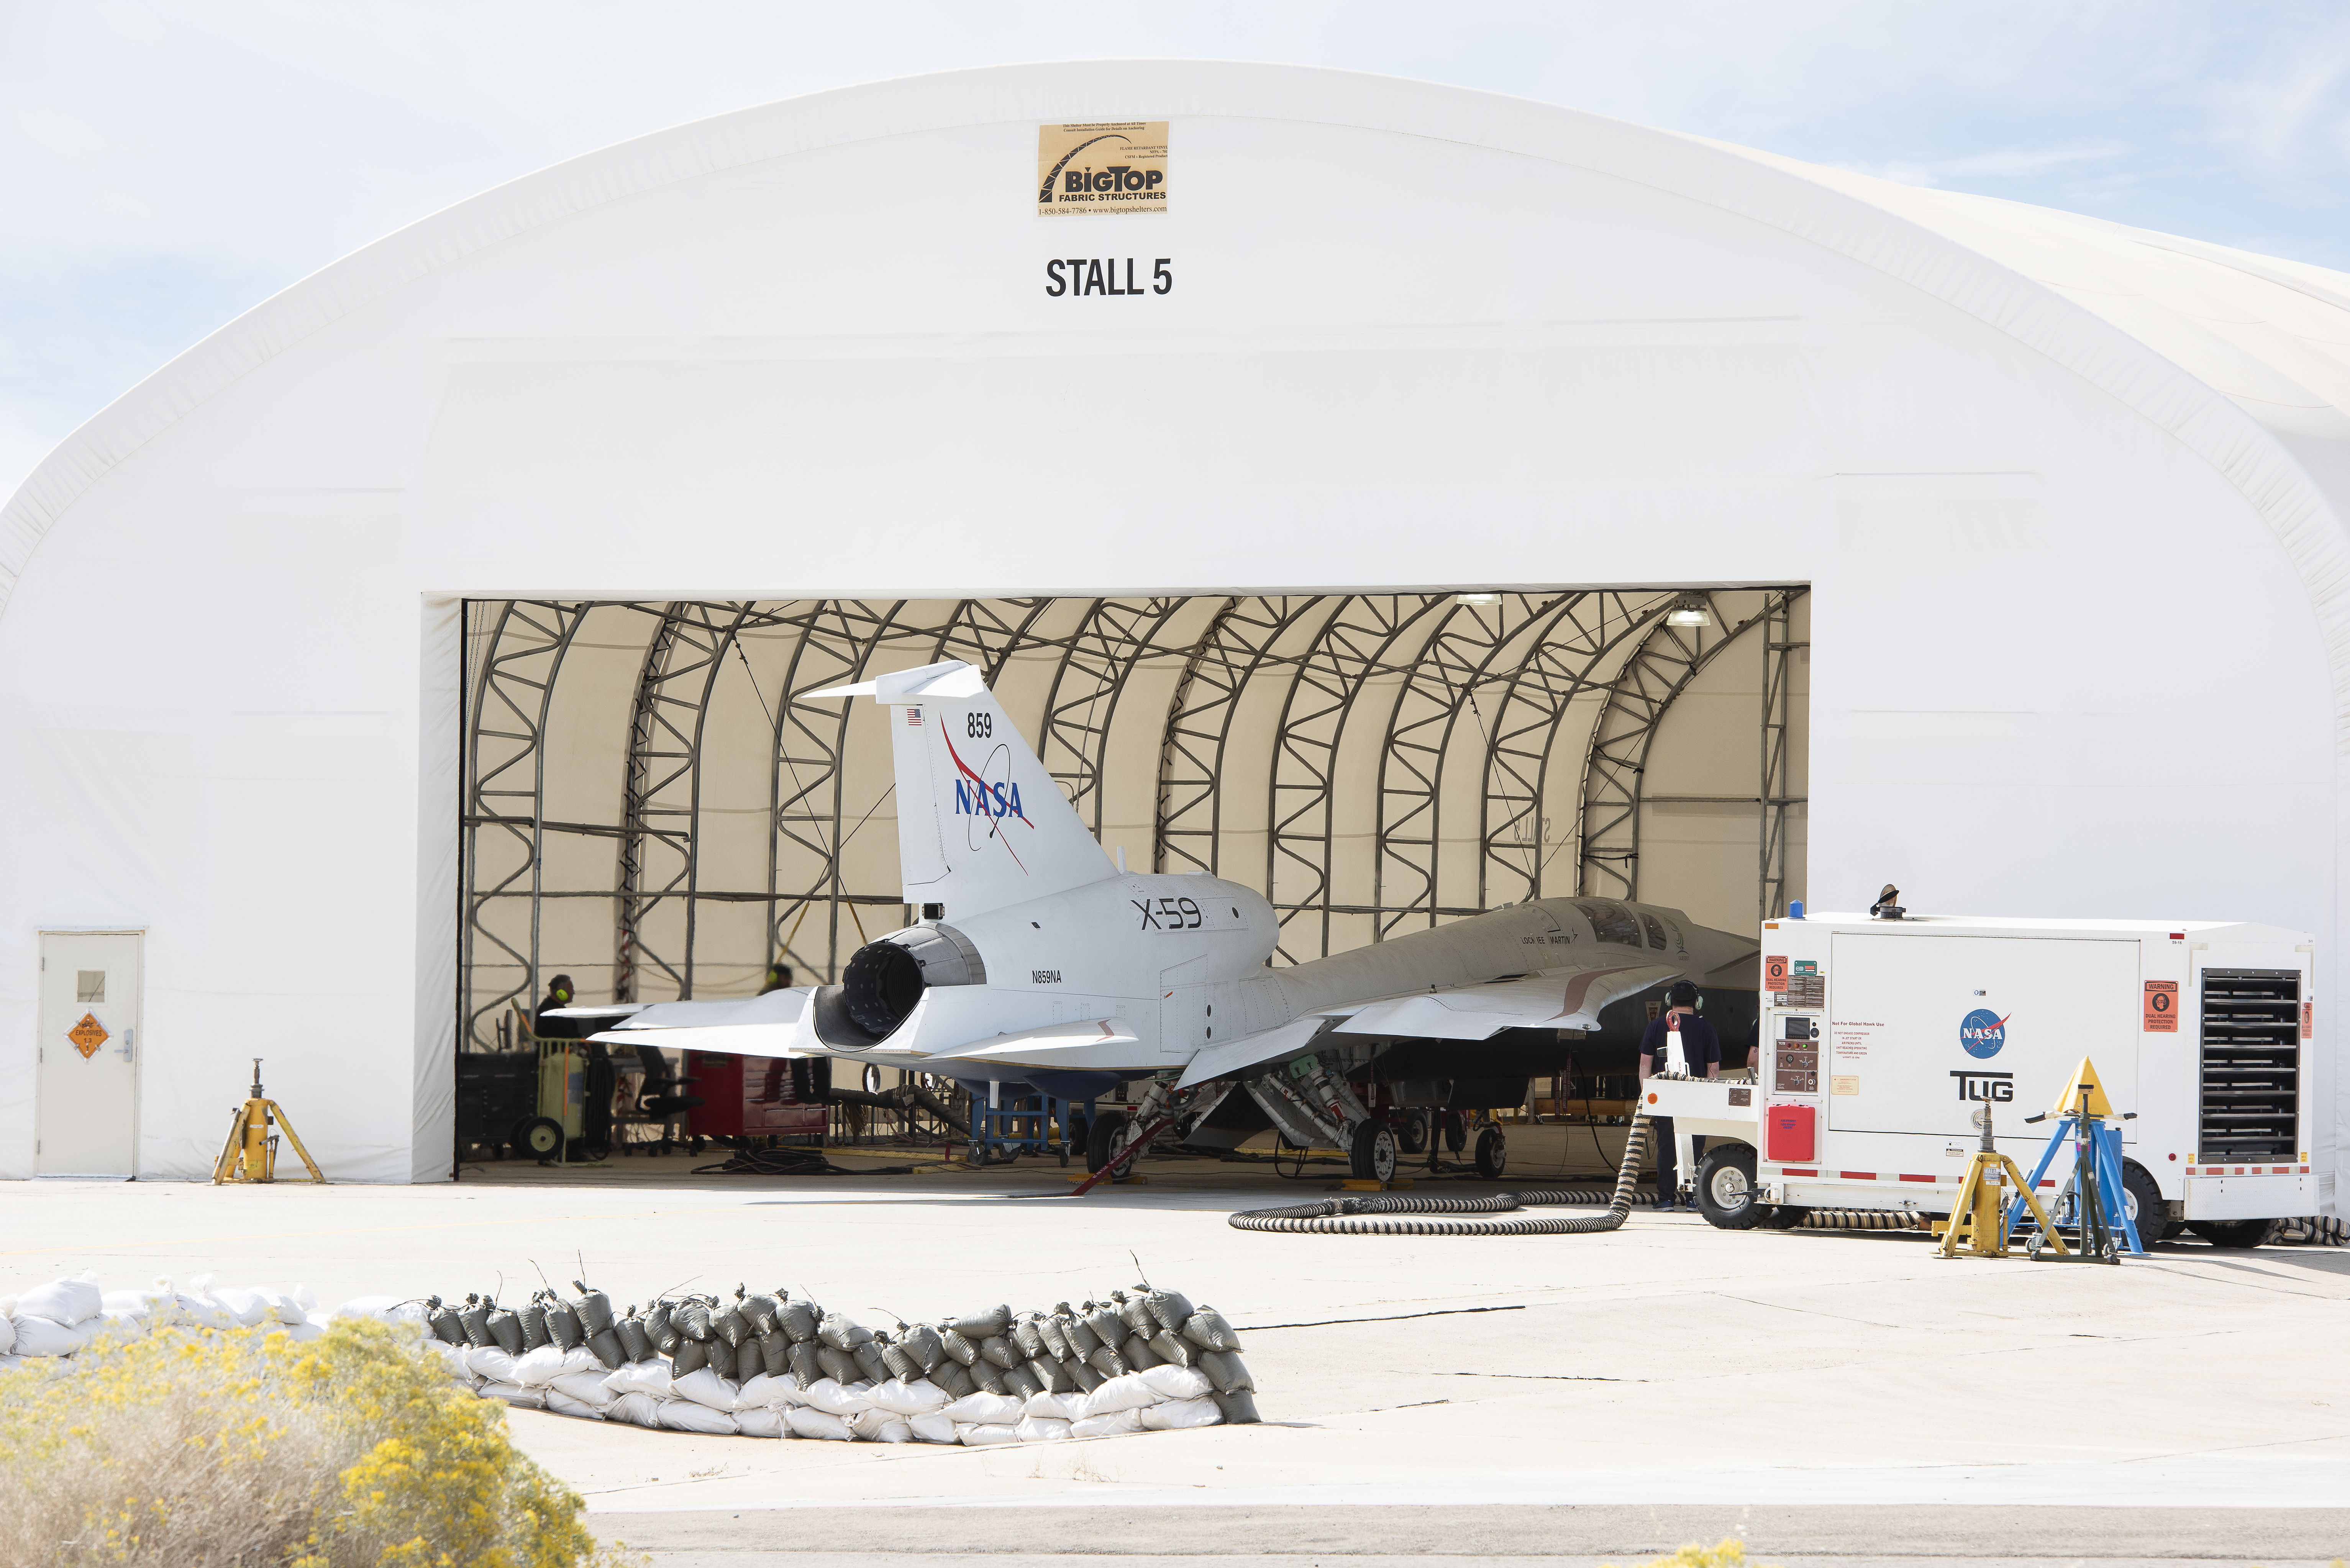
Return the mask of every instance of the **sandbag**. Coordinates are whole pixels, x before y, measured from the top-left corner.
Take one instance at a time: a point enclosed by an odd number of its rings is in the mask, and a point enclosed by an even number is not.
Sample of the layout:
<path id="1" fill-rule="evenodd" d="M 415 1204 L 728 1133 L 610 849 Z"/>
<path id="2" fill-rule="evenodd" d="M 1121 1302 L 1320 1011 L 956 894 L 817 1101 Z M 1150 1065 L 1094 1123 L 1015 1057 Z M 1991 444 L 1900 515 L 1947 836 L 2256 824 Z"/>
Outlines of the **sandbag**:
<path id="1" fill-rule="evenodd" d="M 1060 1322 L 1051 1315 L 1041 1315 L 1034 1320 L 1035 1333 L 1052 1359 L 1057 1362 L 1067 1361 L 1074 1353 Z"/>
<path id="2" fill-rule="evenodd" d="M 1144 1408 L 1139 1413 L 1143 1427 L 1149 1430 L 1172 1430 L 1190 1429 L 1220 1424 L 1222 1418 L 1221 1410 L 1211 1398 L 1201 1397 L 1195 1399 L 1165 1401 Z"/>
<path id="3" fill-rule="evenodd" d="M 1017 1440 L 1024 1443 L 1054 1440 L 1066 1440 L 1071 1437 L 1071 1423 L 1066 1420 L 1034 1417 L 1024 1417 L 1014 1428 Z"/>
<path id="4" fill-rule="evenodd" d="M 496 1343 L 486 1329 L 489 1306 L 476 1296 L 469 1295 L 465 1304 L 457 1310 L 458 1321 L 467 1344 L 475 1347 L 491 1347 Z M 224 1299 L 220 1293 L 207 1291 L 206 1294 L 240 1323 L 245 1322 L 237 1303 Z"/>
<path id="5" fill-rule="evenodd" d="M 672 1377 L 664 1363 L 657 1361 L 628 1365 L 606 1376 L 602 1386 L 615 1397 L 634 1393 L 642 1393 L 660 1401 L 676 1397 Z"/>
<path id="6" fill-rule="evenodd" d="M 709 1306 L 700 1300 L 689 1298 L 672 1307 L 671 1320 L 672 1326 L 688 1340 L 705 1344 L 712 1337 L 712 1316 Z"/>
<path id="7" fill-rule="evenodd" d="M 702 1347 L 710 1368 L 722 1377 L 733 1379 L 737 1378 L 737 1362 L 735 1349 L 715 1333 Z"/>
<path id="8" fill-rule="evenodd" d="M 733 1408 L 739 1413 L 745 1410 L 779 1407 L 789 1402 L 782 1396 L 788 1386 L 787 1381 L 761 1373 L 742 1382 L 736 1395 Z"/>
<path id="9" fill-rule="evenodd" d="M 758 1335 L 755 1342 L 764 1375 L 779 1376 L 787 1374 L 790 1368 L 791 1341 L 779 1330 L 772 1326 Z"/>
<path id="10" fill-rule="evenodd" d="M 1244 1390 L 1229 1394 L 1218 1392 L 1210 1395 L 1222 1413 L 1225 1424 L 1257 1424 L 1260 1420 L 1252 1395 Z"/>
<path id="11" fill-rule="evenodd" d="M 812 1341 L 795 1341 L 791 1345 L 787 1358 L 787 1368 L 803 1388 L 827 1375 L 818 1359 L 817 1348 Z"/>
<path id="12" fill-rule="evenodd" d="M 1076 1385 L 1064 1366 L 1046 1355 L 1031 1361 L 1026 1369 L 1037 1381 L 1041 1388 L 1047 1393 L 1066 1393 L 1076 1391 Z"/>
<path id="13" fill-rule="evenodd" d="M 671 1358 L 672 1376 L 681 1376 L 709 1366 L 708 1346 L 703 1342 L 681 1337 L 677 1349 Z"/>
<path id="14" fill-rule="evenodd" d="M 1080 1315 L 1099 1344 L 1114 1348 L 1123 1343 L 1129 1331 L 1110 1306 L 1089 1302 Z"/>
<path id="15" fill-rule="evenodd" d="M 1087 1364 L 1105 1378 L 1113 1378 L 1126 1375 L 1132 1370 L 1118 1349 L 1104 1344 L 1087 1357 Z"/>
<path id="16" fill-rule="evenodd" d="M 777 1324 L 794 1344 L 811 1342 L 816 1338 L 820 1318 L 810 1303 L 785 1301 L 776 1316 Z"/>
<path id="17" fill-rule="evenodd" d="M 1217 1392 L 1228 1395 L 1243 1392 L 1254 1392 L 1253 1379 L 1238 1354 L 1209 1351 L 1199 1357 L 1198 1369 L 1205 1374 Z"/>
<path id="18" fill-rule="evenodd" d="M 939 1330 L 939 1338 L 946 1355 L 960 1365 L 968 1367 L 980 1356 L 979 1345 L 951 1326 Z"/>
<path id="19" fill-rule="evenodd" d="M 954 1331 L 974 1344 L 1002 1334 L 1014 1319 L 1009 1305 L 998 1305 L 983 1313 L 955 1319 L 951 1325 Z"/>
<path id="20" fill-rule="evenodd" d="M 656 1353 L 641 1322 L 632 1315 L 621 1318 L 615 1324 L 613 1332 L 619 1340 L 628 1360 L 632 1363 L 651 1359 Z"/>
<path id="21" fill-rule="evenodd" d="M 204 1283 L 200 1285 L 205 1295 L 228 1314 L 238 1326 L 257 1327 L 276 1317 L 273 1304 L 257 1292 L 232 1287 L 213 1287 Z M 480 1331 L 482 1337 L 472 1340 L 476 1344 L 495 1344 L 484 1326 Z M 484 1303 L 479 1313 L 484 1324 L 488 1314 L 488 1303 Z M 467 1330 L 470 1339 L 477 1331 L 469 1321 Z"/>
<path id="22" fill-rule="evenodd" d="M 1235 1332 L 1225 1319 L 1211 1307 L 1202 1306 L 1194 1311 L 1185 1323 L 1180 1332 L 1185 1338 L 1206 1350 L 1222 1352 L 1237 1352 L 1243 1348 Z"/>
<path id="23" fill-rule="evenodd" d="M 544 1387 L 566 1371 L 566 1354 L 550 1344 L 512 1358 L 511 1380 L 526 1386 Z"/>
<path id="24" fill-rule="evenodd" d="M 103 1295 L 94 1271 L 86 1271 L 77 1276 L 55 1280 L 20 1294 L 11 1315 L 18 1319 L 38 1318 L 61 1326 L 73 1327 L 99 1315 L 103 1307 Z"/>
<path id="25" fill-rule="evenodd" d="M 879 1345 L 876 1341 L 868 1340 L 851 1346 L 849 1353 L 858 1367 L 864 1380 L 877 1382 L 887 1380 L 892 1374 L 881 1356 Z"/>
<path id="26" fill-rule="evenodd" d="M 627 1355 L 617 1334 L 611 1329 L 607 1328 L 590 1337 L 588 1346 L 596 1355 L 598 1361 L 608 1369 L 615 1369 L 629 1363 Z"/>
<path id="27" fill-rule="evenodd" d="M 732 1412 L 714 1409 L 693 1400 L 681 1398 L 665 1403 L 658 1408 L 659 1424 L 666 1429 L 696 1432 L 707 1435 L 736 1435 L 739 1429 Z"/>
<path id="28" fill-rule="evenodd" d="M 762 1407 L 735 1412 L 734 1417 L 739 1434 L 746 1437 L 771 1438 L 781 1437 L 785 1430 L 785 1413 L 780 1410 Z"/>
<path id="29" fill-rule="evenodd" d="M 976 1447 L 1016 1443 L 1019 1439 L 1015 1427 L 1012 1425 L 989 1423 L 957 1427 L 959 1441 L 965 1446 Z"/>
<path id="30" fill-rule="evenodd" d="M 1027 1366 L 1022 1366 L 1006 1370 L 1003 1375 L 1003 1390 L 1024 1397 L 1041 1391 L 1044 1386 Z"/>
<path id="31" fill-rule="evenodd" d="M 801 1397 L 806 1406 L 843 1418 L 870 1406 L 861 1392 L 852 1393 L 849 1386 L 827 1378 L 819 1380 L 804 1390 Z"/>
<path id="32" fill-rule="evenodd" d="M 1107 1379 L 1086 1360 L 1073 1360 L 1067 1366 L 1069 1376 L 1081 1392 L 1091 1392 Z"/>
<path id="33" fill-rule="evenodd" d="M 558 1299 L 550 1299 L 546 1305 L 546 1320 L 547 1330 L 554 1343 L 567 1350 L 586 1345 L 587 1335 L 580 1324 L 576 1312 Z"/>
<path id="34" fill-rule="evenodd" d="M 1009 1329 L 1007 1335 L 1024 1360 L 1032 1362 L 1048 1356 L 1048 1352 L 1038 1327 L 1038 1320 L 1032 1315 L 1015 1320 Z"/>
<path id="35" fill-rule="evenodd" d="M 1072 1421 L 1086 1413 L 1083 1409 L 1072 1407 L 1082 1401 L 1083 1396 L 1042 1392 L 1028 1397 L 1023 1408 L 1023 1416 Z"/>
<path id="36" fill-rule="evenodd" d="M 607 1420 L 622 1422 L 648 1428 L 659 1428 L 658 1415 L 660 1402 L 650 1396 L 639 1393 L 623 1394 L 606 1412 Z"/>
<path id="37" fill-rule="evenodd" d="M 959 1398 L 974 1391 L 977 1386 L 970 1371 L 955 1361 L 947 1359 L 930 1374 L 929 1380 L 946 1392 L 951 1397 Z"/>
<path id="38" fill-rule="evenodd" d="M 544 1389 L 526 1388 L 519 1385 L 502 1381 L 485 1381 L 479 1390 L 480 1397 L 499 1399 L 512 1407 L 533 1408 L 545 1408 L 546 1397 Z"/>
<path id="39" fill-rule="evenodd" d="M 1007 1392 L 1003 1371 L 992 1362 L 983 1358 L 972 1365 L 969 1371 L 972 1381 L 979 1391 L 1000 1395 Z"/>
<path id="40" fill-rule="evenodd" d="M 1066 1304 L 1063 1303 L 1060 1320 L 1063 1335 L 1074 1356 L 1082 1359 L 1100 1345 L 1101 1340 L 1089 1324 L 1068 1311 Z"/>
<path id="41" fill-rule="evenodd" d="M 1087 1416 L 1100 1415 L 1126 1409 L 1137 1409 L 1158 1402 L 1160 1397 L 1139 1373 L 1110 1379 L 1090 1394 L 1084 1397 L 1084 1411 Z"/>
<path id="42" fill-rule="evenodd" d="M 525 1352 L 532 1351 L 552 1343 L 546 1325 L 546 1314 L 544 1306 L 534 1299 L 514 1312 L 522 1331 Z"/>
<path id="43" fill-rule="evenodd" d="M 873 1407 L 897 1415 L 909 1417 L 941 1409 L 949 1403 L 949 1397 L 943 1390 L 926 1381 L 892 1379 L 876 1385 L 867 1397 Z"/>
<path id="44" fill-rule="evenodd" d="M 463 1345 L 468 1343 L 455 1310 L 442 1303 L 437 1296 L 428 1302 L 427 1328 L 436 1339 L 444 1344 Z"/>
<path id="45" fill-rule="evenodd" d="M 1024 1359 L 1011 1340 L 1002 1335 L 995 1335 L 980 1342 L 980 1353 L 984 1359 L 1002 1369 L 1006 1370 L 1022 1364 Z"/>
<path id="46" fill-rule="evenodd" d="M 787 1428 L 794 1437 L 847 1441 L 854 1436 L 842 1417 L 811 1407 L 798 1405 L 784 1412 Z"/>
<path id="47" fill-rule="evenodd" d="M 129 1335 L 142 1335 L 150 1331 L 151 1318 L 145 1312 L 120 1311 L 109 1309 L 102 1311 L 99 1318 L 90 1321 L 90 1324 L 99 1327 L 99 1333 Z M 287 1327 L 285 1332 L 292 1333 L 292 1327 Z"/>
<path id="48" fill-rule="evenodd" d="M 1073 1438 L 1087 1438 L 1124 1435 L 1143 1430 L 1139 1411 L 1132 1409 L 1122 1410 L 1080 1418 L 1072 1422 L 1070 1431 Z"/>
<path id="49" fill-rule="evenodd" d="M 428 1354 L 439 1359 L 450 1377 L 469 1386 L 478 1381 L 465 1366 L 463 1358 L 469 1352 L 469 1347 L 461 1347 L 435 1339 L 423 1341 L 423 1347 Z"/>
<path id="50" fill-rule="evenodd" d="M 942 1339 L 936 1330 L 926 1324 L 916 1324 L 903 1332 L 899 1337 L 899 1344 L 914 1359 L 921 1375 L 926 1376 L 935 1371 L 944 1361 L 947 1354 Z"/>
<path id="51" fill-rule="evenodd" d="M 572 1305 L 584 1336 L 589 1340 L 611 1328 L 613 1318 L 608 1297 L 603 1292 L 590 1289 L 576 1280 L 575 1287 L 580 1293 Z"/>
<path id="52" fill-rule="evenodd" d="M 742 1298 L 738 1308 L 754 1335 L 762 1335 L 776 1330 L 776 1314 L 782 1305 L 778 1297 L 764 1293 L 752 1293 Z"/>
<path id="53" fill-rule="evenodd" d="M 380 1322 L 389 1324 L 403 1321 L 398 1314 L 402 1307 L 410 1304 L 390 1296 L 366 1296 L 345 1301 L 338 1305 L 329 1315 L 329 1321 L 351 1318 Z M 155 1299 L 158 1306 L 166 1309 L 175 1298 L 166 1293 Z M 110 1301 L 115 1293 L 108 1293 Z M 415 1321 L 423 1322 L 421 1314 Z"/>
<path id="54" fill-rule="evenodd" d="M 606 1419 L 606 1411 L 604 1407 L 578 1400 L 550 1386 L 544 1393 L 546 1409 L 553 1413 L 577 1417 L 601 1420 Z"/>
<path id="55" fill-rule="evenodd" d="M 643 1327 L 649 1341 L 659 1353 L 664 1355 L 673 1355 L 684 1337 L 672 1322 L 673 1303 L 657 1301 L 648 1311 L 643 1319 Z"/>
<path id="56" fill-rule="evenodd" d="M 1179 1330 L 1194 1311 L 1192 1304 L 1180 1293 L 1154 1288 L 1146 1293 L 1142 1299 L 1145 1307 L 1159 1328 L 1170 1331 Z"/>
<path id="57" fill-rule="evenodd" d="M 818 1324 L 816 1335 L 820 1341 L 837 1350 L 850 1351 L 855 1345 L 869 1343 L 873 1336 L 871 1332 L 840 1314 L 833 1313 L 825 1315 Z"/>
<path id="58" fill-rule="evenodd" d="M 890 1378 L 908 1380 L 920 1378 L 925 1370 L 906 1347 L 883 1336 L 876 1336 L 879 1355 Z"/>
<path id="59" fill-rule="evenodd" d="M 754 1330 L 739 1311 L 731 1305 L 711 1314 L 711 1326 L 712 1334 L 723 1340 L 731 1347 L 739 1347 L 744 1341 L 753 1337 Z"/>
<path id="60" fill-rule="evenodd" d="M 470 1347 L 464 1357 L 467 1367 L 473 1375 L 486 1381 L 514 1382 L 515 1358 L 500 1346 L 493 1345 Z"/>
<path id="61" fill-rule="evenodd" d="M 862 1376 L 862 1372 L 856 1360 L 846 1352 L 827 1345 L 819 1344 L 815 1352 L 821 1375 L 843 1383 L 857 1381 Z"/>
<path id="62" fill-rule="evenodd" d="M 1205 1397 L 1212 1386 L 1209 1376 L 1199 1369 L 1167 1366 L 1142 1371 L 1137 1375 L 1162 1399 L 1189 1400 Z"/>
<path id="63" fill-rule="evenodd" d="M 861 1440 L 899 1443 L 912 1440 L 911 1428 L 905 1417 L 877 1408 L 869 1408 L 847 1418 L 847 1424 L 853 1436 Z"/>
<path id="64" fill-rule="evenodd" d="M 737 1407 L 740 1386 L 706 1367 L 672 1379 L 676 1397 L 702 1405 L 710 1409 L 732 1414 Z"/>
<path id="65" fill-rule="evenodd" d="M 910 1417 L 908 1423 L 915 1441 L 940 1444 L 952 1444 L 958 1441 L 956 1425 L 941 1414 L 932 1413 Z"/>
<path id="66" fill-rule="evenodd" d="M 103 1326 L 102 1320 L 89 1319 L 70 1326 L 45 1317 L 26 1316 L 14 1319 L 13 1352 L 22 1357 L 50 1357 L 73 1355 L 92 1342 Z"/>
<path id="67" fill-rule="evenodd" d="M 519 1355 L 525 1350 L 524 1338 L 519 1320 L 511 1310 L 493 1304 L 485 1318 L 485 1326 L 494 1342 L 511 1355 Z"/>
<path id="68" fill-rule="evenodd" d="M 608 1377 L 619 1375 L 597 1372 L 575 1372 L 559 1375 L 547 1385 L 551 1407 L 554 1396 L 559 1394 L 575 1402 L 591 1407 L 600 1412 L 609 1407 L 619 1396 L 605 1384 Z"/>
<path id="69" fill-rule="evenodd" d="M 1129 1367 L 1139 1370 L 1164 1364 L 1165 1358 L 1159 1355 L 1149 1341 L 1140 1334 L 1129 1335 L 1120 1350 Z"/>
<path id="70" fill-rule="evenodd" d="M 1024 1400 L 1006 1395 L 975 1394 L 954 1401 L 943 1408 L 942 1413 L 958 1425 L 989 1424 L 993 1423 L 1010 1424 L 1024 1415 Z"/>
<path id="71" fill-rule="evenodd" d="M 13 1352 L 16 1334 L 14 1319 L 0 1314 L 0 1356 Z"/>
<path id="72" fill-rule="evenodd" d="M 1113 1291 L 1112 1295 L 1115 1310 L 1128 1334 L 1149 1334 L 1157 1332 L 1159 1326 L 1140 1293 L 1129 1296 L 1127 1293 Z"/>

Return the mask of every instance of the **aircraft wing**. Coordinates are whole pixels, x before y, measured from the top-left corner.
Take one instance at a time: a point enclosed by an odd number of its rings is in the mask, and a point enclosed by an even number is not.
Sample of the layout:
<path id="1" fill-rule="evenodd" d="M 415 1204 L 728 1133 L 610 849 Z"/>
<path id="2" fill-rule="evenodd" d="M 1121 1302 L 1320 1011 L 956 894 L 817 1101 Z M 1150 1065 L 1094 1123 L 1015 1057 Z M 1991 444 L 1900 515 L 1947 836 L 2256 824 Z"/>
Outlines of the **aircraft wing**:
<path id="1" fill-rule="evenodd" d="M 1653 963 L 1632 963 L 1547 971 L 1508 979 L 1449 987 L 1379 999 L 1347 1009 L 1333 1032 L 1472 1041 L 1484 1039 L 1513 1027 L 1598 1028 L 1598 1012 L 1612 1002 L 1685 974 L 1684 967 Z"/>
<path id="2" fill-rule="evenodd" d="M 1128 1024 L 1114 1018 L 1053 1024 L 976 1040 L 963 1045 L 931 1054 L 926 1062 L 943 1064 L 943 1070 L 953 1073 L 958 1066 L 1032 1069 L 1053 1071 L 1086 1071 L 1132 1068 L 1138 1038 Z M 965 1073 L 966 1077 L 987 1075 Z"/>
<path id="3" fill-rule="evenodd" d="M 805 1023 L 813 987 L 779 988 L 760 996 L 556 1010 L 555 1015 L 610 1019 L 616 1025 L 588 1037 L 605 1044 L 709 1051 L 721 1054 L 784 1057 L 821 1054 Z"/>

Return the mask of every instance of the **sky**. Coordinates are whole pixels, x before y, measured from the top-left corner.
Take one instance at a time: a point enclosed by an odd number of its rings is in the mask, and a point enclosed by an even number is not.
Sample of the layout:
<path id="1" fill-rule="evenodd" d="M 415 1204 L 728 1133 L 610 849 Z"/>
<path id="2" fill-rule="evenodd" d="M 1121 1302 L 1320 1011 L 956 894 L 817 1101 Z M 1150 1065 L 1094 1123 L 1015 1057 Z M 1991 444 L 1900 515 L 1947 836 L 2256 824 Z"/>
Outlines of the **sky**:
<path id="1" fill-rule="evenodd" d="M 537 168 L 669 126 L 814 90 L 928 71 L 1037 60 L 1148 57 L 1245 59 L 1360 69 L 1508 93 L 1904 181 L 2032 202 L 2350 270 L 2350 4 L 2149 0 L 1926 4 L 1919 0 L 1551 0 L 1546 4 L 1190 0 L 1180 5 L 722 3 L 445 4 L 121 4 L 112 0 L 0 0 L 0 497 L 77 426 L 209 332 L 321 266 L 423 215 Z"/>

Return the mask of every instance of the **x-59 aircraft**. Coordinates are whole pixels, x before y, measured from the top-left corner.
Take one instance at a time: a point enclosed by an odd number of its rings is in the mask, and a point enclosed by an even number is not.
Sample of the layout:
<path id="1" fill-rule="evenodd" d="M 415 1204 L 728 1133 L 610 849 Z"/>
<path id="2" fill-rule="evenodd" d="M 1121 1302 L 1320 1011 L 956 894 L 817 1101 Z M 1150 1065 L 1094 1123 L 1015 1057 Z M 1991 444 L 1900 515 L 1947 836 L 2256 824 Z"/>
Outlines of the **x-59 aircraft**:
<path id="1" fill-rule="evenodd" d="M 1349 1150 L 1359 1174 L 1387 1179 L 1411 1117 L 1464 1105 L 1518 1104 L 1529 1074 L 1486 1044 L 1509 1030 L 1600 1031 L 1602 1009 L 1683 976 L 1700 980 L 1755 953 L 1754 940 L 1691 924 L 1674 909 L 1593 898 L 1534 900 L 1277 971 L 1267 966 L 1279 931 L 1274 909 L 1257 891 L 1207 875 L 1128 873 L 1105 854 L 969 664 L 949 660 L 814 695 L 871 698 L 889 711 L 904 898 L 922 919 L 859 948 L 835 985 L 784 989 L 756 998 L 567 1010 L 572 1015 L 626 1020 L 596 1040 L 762 1056 L 830 1055 L 961 1080 L 981 1095 L 1025 1085 L 1068 1100 L 1089 1100 L 1146 1078 L 1132 1112 L 1101 1115 L 1089 1129 L 1088 1165 L 1098 1170 L 1168 1137 L 1193 1147 L 1230 1147 L 1271 1125 L 1291 1143 Z M 1478 1167 L 1499 1176 L 1505 1154 L 1499 1127 L 1478 1134 Z"/>

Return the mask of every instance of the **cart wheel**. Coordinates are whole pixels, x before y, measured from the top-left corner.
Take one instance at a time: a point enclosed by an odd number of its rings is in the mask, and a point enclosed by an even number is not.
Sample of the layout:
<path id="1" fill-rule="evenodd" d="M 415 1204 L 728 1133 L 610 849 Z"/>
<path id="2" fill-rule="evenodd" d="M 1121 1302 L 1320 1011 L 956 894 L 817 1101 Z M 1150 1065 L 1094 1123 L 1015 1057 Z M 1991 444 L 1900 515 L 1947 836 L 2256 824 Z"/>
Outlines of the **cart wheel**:
<path id="1" fill-rule="evenodd" d="M 1358 1126 L 1353 1137 L 1351 1153 L 1352 1174 L 1356 1179 L 1378 1181 L 1383 1184 L 1393 1179 L 1398 1162 L 1397 1142 L 1393 1130 L 1381 1122 L 1370 1121 Z M 1480 1157 L 1483 1151 L 1481 1140 Z"/>
<path id="2" fill-rule="evenodd" d="M 1710 1149 L 1700 1163 L 1696 1185 L 1697 1208 L 1709 1223 L 1719 1229 L 1749 1230 L 1762 1222 L 1771 1207 L 1758 1201 L 1755 1195 L 1755 1156 L 1752 1145 L 1733 1142 Z"/>
<path id="3" fill-rule="evenodd" d="M 1487 1127 L 1480 1132 L 1476 1141 L 1474 1160 L 1479 1178 L 1488 1180 L 1501 1180 L 1506 1163 L 1506 1137 L 1498 1127 Z"/>
<path id="4" fill-rule="evenodd" d="M 706 1139 L 702 1135 L 695 1135 L 691 1140 L 689 1146 L 689 1153 L 697 1157 L 703 1153 L 706 1146 Z"/>
<path id="5" fill-rule="evenodd" d="M 1068 1142 L 1065 1139 L 1057 1147 L 1058 1161 L 1061 1168 L 1066 1168 L 1070 1163 L 1071 1155 Z"/>
<path id="6" fill-rule="evenodd" d="M 2149 1250 L 2168 1234 L 2169 1228 L 2167 1205 L 2153 1177 L 2133 1160 L 2124 1165 L 2125 1205 L 2132 1224 L 2137 1229 L 2141 1244 Z"/>
<path id="7" fill-rule="evenodd" d="M 535 1158 L 544 1160 L 553 1159 L 564 1145 L 564 1132 L 561 1125 L 549 1117 L 535 1116 L 523 1121 L 516 1128 L 512 1141 L 518 1147 Z"/>

